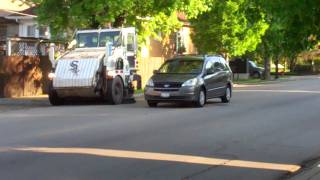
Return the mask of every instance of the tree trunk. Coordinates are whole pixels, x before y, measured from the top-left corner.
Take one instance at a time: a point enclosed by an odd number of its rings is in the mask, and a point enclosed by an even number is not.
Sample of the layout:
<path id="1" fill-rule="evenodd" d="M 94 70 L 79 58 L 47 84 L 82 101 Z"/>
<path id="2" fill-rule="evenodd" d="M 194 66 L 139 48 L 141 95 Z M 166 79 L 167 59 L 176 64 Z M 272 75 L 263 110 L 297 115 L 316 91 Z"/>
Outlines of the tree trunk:
<path id="1" fill-rule="evenodd" d="M 289 66 L 290 72 L 293 72 L 295 67 L 296 61 L 296 57 L 295 56 L 291 56 L 289 60 L 290 62 Z"/>
<path id="2" fill-rule="evenodd" d="M 264 59 L 264 69 L 265 67 L 264 76 L 265 81 L 266 80 L 270 80 L 271 79 L 270 72 L 270 57 L 266 56 Z"/>
<path id="3" fill-rule="evenodd" d="M 279 56 L 277 55 L 275 59 L 275 68 L 276 66 L 275 73 L 275 79 L 278 79 L 279 77 L 279 70 L 278 66 L 279 62 Z"/>

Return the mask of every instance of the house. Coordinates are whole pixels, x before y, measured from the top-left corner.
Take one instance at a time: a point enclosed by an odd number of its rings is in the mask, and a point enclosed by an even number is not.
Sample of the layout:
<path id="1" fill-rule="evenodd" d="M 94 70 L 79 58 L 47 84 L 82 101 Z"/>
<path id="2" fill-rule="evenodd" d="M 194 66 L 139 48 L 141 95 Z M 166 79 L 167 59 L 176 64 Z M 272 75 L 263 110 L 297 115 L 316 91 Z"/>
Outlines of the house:
<path id="1" fill-rule="evenodd" d="M 16 25 L 14 29 L 12 28 L 18 37 L 26 37 L 39 38 L 50 39 L 49 27 L 47 26 L 39 26 L 36 19 L 35 8 L 36 7 L 31 7 L 27 9 L 19 12 L 10 11 L 8 12 L 12 12 L 8 15 L 4 17 L 7 18 L 5 19 L 12 20 L 18 23 L 18 29 L 16 29 Z M 10 27 L 11 26 L 7 27 L 10 28 Z"/>
<path id="2" fill-rule="evenodd" d="M 197 50 L 192 41 L 191 37 L 192 31 L 192 27 L 187 19 L 183 13 L 178 13 L 177 17 L 179 21 L 183 23 L 183 25 L 177 32 L 173 33 L 168 37 L 165 38 L 160 41 L 151 37 L 147 42 L 146 46 L 141 48 L 141 56 L 138 61 L 138 70 L 139 68 L 138 74 L 140 74 L 142 78 L 142 86 L 144 86 L 148 80 L 153 74 L 153 70 L 158 69 L 165 60 L 174 56 L 178 54 L 197 54 Z"/>
<path id="3" fill-rule="evenodd" d="M 21 40 L 25 38 L 29 40 L 46 39 L 50 39 L 50 32 L 49 27 L 45 26 L 39 26 L 36 19 L 37 17 L 35 13 L 35 7 L 31 7 L 23 4 L 18 0 L 14 1 L 8 0 L 1 0 L 0 7 L 0 55 L 5 55 L 8 45 L 8 39 L 13 38 Z"/>

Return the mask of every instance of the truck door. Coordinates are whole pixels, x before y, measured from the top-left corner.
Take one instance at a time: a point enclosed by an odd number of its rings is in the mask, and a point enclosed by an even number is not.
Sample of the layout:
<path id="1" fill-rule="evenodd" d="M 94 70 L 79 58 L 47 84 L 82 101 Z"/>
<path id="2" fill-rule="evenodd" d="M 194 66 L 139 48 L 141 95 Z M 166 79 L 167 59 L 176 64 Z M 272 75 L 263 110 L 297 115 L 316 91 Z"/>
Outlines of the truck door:
<path id="1" fill-rule="evenodd" d="M 136 71 L 136 66 L 137 62 L 136 61 L 137 47 L 137 43 L 136 32 L 134 27 L 129 27 L 131 28 L 123 28 L 122 32 L 124 37 L 124 41 L 126 49 L 127 58 L 129 63 L 130 70 Z"/>
<path id="2" fill-rule="evenodd" d="M 137 35 L 134 27 L 130 27 L 128 28 L 123 28 L 122 31 L 125 46 L 126 50 L 126 54 L 129 66 L 129 74 L 133 76 L 130 77 L 132 77 L 131 81 L 136 81 L 137 83 L 136 85 L 137 89 L 142 89 L 141 76 L 137 74 L 138 67 L 137 58 L 137 47 L 138 49 L 137 42 Z"/>

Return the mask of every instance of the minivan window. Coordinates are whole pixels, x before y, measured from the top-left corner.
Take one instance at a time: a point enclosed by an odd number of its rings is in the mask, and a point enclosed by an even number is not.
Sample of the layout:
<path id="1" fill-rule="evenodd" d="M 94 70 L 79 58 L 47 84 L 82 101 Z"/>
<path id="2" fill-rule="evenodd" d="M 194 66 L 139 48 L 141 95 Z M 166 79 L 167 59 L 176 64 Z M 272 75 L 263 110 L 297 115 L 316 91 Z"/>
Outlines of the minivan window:
<path id="1" fill-rule="evenodd" d="M 193 59 L 175 59 L 173 60 L 169 60 L 164 63 L 161 67 L 158 72 L 161 73 L 166 73 L 183 74 L 200 74 L 202 71 L 203 64 L 203 60 Z"/>
<path id="2" fill-rule="evenodd" d="M 220 60 L 222 67 L 222 68 L 224 71 L 228 71 L 229 69 L 228 70 L 228 65 L 227 65 L 225 60 L 222 58 L 218 59 Z"/>
<path id="3" fill-rule="evenodd" d="M 214 65 L 213 67 L 214 63 L 211 59 L 210 61 L 208 61 L 205 67 L 207 73 L 212 74 L 210 73 L 214 73 Z"/>

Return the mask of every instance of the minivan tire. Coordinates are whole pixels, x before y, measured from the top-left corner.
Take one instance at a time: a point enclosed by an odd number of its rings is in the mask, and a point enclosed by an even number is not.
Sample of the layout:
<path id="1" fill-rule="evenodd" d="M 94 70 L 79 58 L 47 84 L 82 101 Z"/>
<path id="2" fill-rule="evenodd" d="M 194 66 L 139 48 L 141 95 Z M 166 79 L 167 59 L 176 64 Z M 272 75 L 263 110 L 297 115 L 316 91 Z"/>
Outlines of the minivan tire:
<path id="1" fill-rule="evenodd" d="M 225 93 L 221 98 L 222 103 L 229 103 L 231 99 L 232 95 L 232 91 L 229 85 L 228 85 L 225 91 Z"/>
<path id="2" fill-rule="evenodd" d="M 201 88 L 198 93 L 197 98 L 197 99 L 194 104 L 196 107 L 203 107 L 205 105 L 206 101 L 206 94 L 204 88 Z"/>

